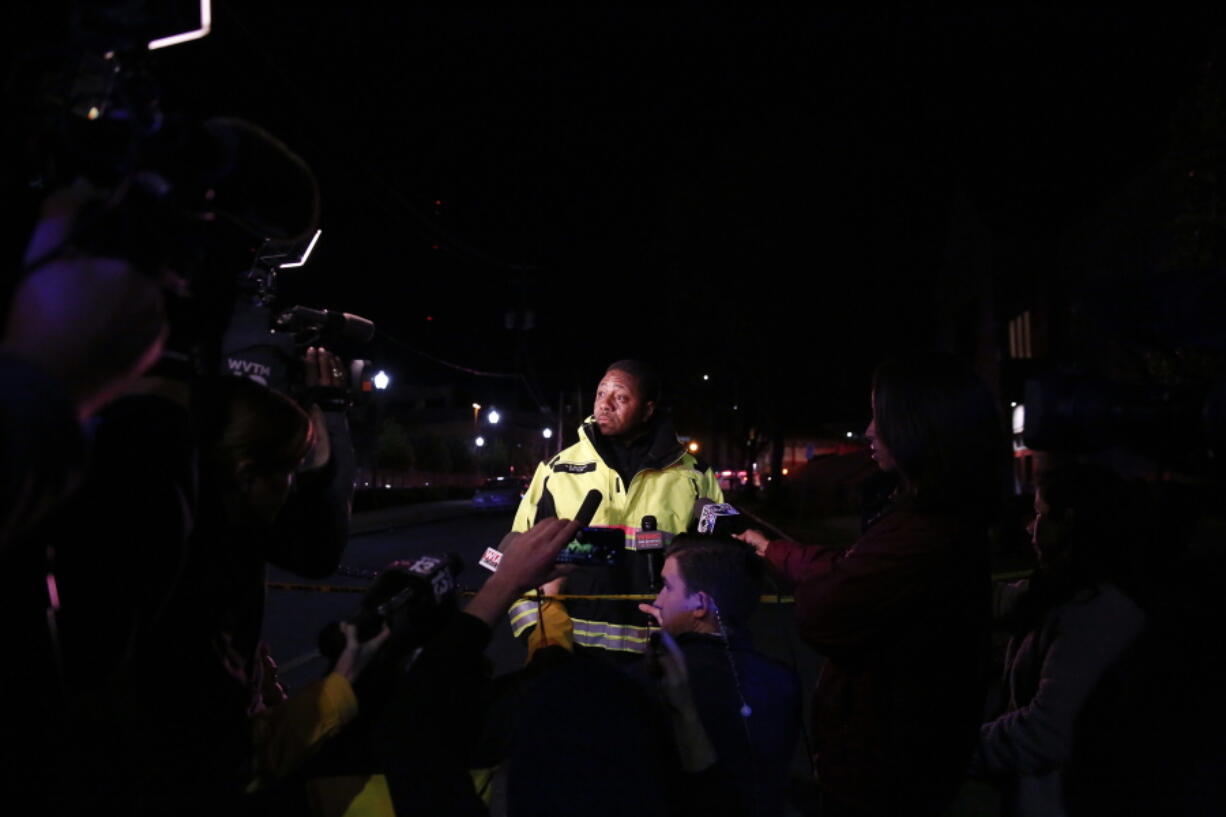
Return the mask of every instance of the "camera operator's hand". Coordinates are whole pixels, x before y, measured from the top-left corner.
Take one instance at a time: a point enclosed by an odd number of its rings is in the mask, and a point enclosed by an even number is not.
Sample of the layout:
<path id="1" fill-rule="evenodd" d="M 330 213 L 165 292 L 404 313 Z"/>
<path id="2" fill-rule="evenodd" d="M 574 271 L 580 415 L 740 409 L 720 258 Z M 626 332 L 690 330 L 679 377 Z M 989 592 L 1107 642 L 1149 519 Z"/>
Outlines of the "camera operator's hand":
<path id="1" fill-rule="evenodd" d="M 305 366 L 305 380 L 307 388 L 333 388 L 344 389 L 347 385 L 347 377 L 342 359 L 323 347 L 308 347 L 304 358 Z"/>
<path id="2" fill-rule="evenodd" d="M 316 392 L 323 389 L 345 390 L 347 383 L 343 362 L 339 357 L 322 347 L 308 347 L 304 357 L 305 383 L 309 390 Z M 312 447 L 300 469 L 305 472 L 325 467 L 331 457 L 331 439 L 327 429 L 322 409 L 314 403 L 309 410 L 312 429 Z"/>
<path id="3" fill-rule="evenodd" d="M 98 194 L 82 181 L 47 198 L 25 255 L 25 265 L 34 267 L 19 285 L 11 305 L 3 342 L 4 349 L 37 365 L 63 382 L 71 392 L 80 417 L 87 417 L 120 392 L 129 382 L 156 362 L 168 333 L 161 285 L 122 259 L 81 256 L 60 248 L 71 235 L 78 211 Z"/>
<path id="4" fill-rule="evenodd" d="M 502 555 L 497 572 L 490 576 L 466 608 L 466 612 L 480 619 L 493 627 L 508 610 L 512 602 L 524 592 L 566 572 L 567 566 L 554 565 L 554 559 L 563 547 L 571 541 L 580 526 L 576 521 L 551 518 L 539 522 L 526 532 L 507 536 L 501 544 Z"/>
<path id="5" fill-rule="evenodd" d="M 760 531 L 753 529 L 747 529 L 744 533 L 738 534 L 732 534 L 733 538 L 737 539 L 752 546 L 760 557 L 765 557 L 770 540 L 767 536 Z"/>

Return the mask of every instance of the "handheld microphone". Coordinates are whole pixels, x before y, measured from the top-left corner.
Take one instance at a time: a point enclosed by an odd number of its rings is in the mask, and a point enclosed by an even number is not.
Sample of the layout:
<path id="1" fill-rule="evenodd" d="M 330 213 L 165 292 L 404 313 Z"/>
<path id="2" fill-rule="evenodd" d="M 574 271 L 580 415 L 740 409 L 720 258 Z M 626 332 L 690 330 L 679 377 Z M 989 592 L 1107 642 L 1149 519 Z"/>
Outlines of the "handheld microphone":
<path id="1" fill-rule="evenodd" d="M 602 493 L 599 490 L 593 489 L 588 492 L 574 518 L 579 523 L 580 527 L 588 527 L 603 499 Z"/>
<path id="2" fill-rule="evenodd" d="M 659 591 L 660 563 L 663 547 L 663 535 L 657 528 L 658 523 L 656 517 L 648 515 L 642 518 L 640 529 L 635 538 L 635 549 L 644 553 L 646 565 L 649 591 L 655 593 Z"/>
<path id="3" fill-rule="evenodd" d="M 695 532 L 705 535 L 729 536 L 742 533 L 749 527 L 748 522 L 733 505 L 725 503 L 717 503 L 708 498 L 700 497 L 694 502 L 693 521 Z"/>

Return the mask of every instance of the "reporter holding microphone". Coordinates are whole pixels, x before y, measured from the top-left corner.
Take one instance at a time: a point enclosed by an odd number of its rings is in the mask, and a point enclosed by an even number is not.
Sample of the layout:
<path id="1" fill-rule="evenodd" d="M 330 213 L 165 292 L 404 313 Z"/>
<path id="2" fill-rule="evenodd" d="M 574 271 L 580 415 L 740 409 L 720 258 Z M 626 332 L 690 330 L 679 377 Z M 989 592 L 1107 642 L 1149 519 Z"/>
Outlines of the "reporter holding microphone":
<path id="1" fill-rule="evenodd" d="M 846 550 L 774 540 L 753 529 L 737 536 L 765 557 L 773 570 L 794 587 L 796 624 L 801 637 L 827 659 L 813 697 L 814 765 L 823 794 L 823 815 L 939 815 L 954 797 L 970 760 L 983 704 L 983 681 L 990 622 L 990 589 L 987 531 L 999 511 L 1007 481 L 1007 451 L 993 395 L 967 367 L 946 356 L 925 353 L 885 362 L 875 372 L 871 396 L 873 418 L 866 432 L 878 467 L 897 476 L 897 487 L 886 506 L 869 521 L 859 540 Z"/>

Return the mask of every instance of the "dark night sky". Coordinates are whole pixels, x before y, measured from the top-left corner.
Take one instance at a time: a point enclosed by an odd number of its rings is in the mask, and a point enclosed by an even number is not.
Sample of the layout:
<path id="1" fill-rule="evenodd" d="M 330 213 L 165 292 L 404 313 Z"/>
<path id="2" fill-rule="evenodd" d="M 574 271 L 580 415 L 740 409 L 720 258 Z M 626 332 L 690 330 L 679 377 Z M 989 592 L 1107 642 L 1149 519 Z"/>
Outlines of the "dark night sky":
<path id="1" fill-rule="evenodd" d="M 1063 219 L 1091 205 L 1162 154 L 1172 113 L 1196 82 L 1214 27 L 1205 17 L 1031 10 L 939 14 L 875 11 L 545 10 L 487 11 L 422 8 L 370 11 L 231 1 L 216 4 L 213 36 L 163 53 L 156 68 L 167 109 L 245 116 L 271 129 L 310 161 L 323 184 L 324 237 L 310 266 L 285 288 L 288 298 L 370 316 L 385 333 L 373 352 L 412 379 L 440 383 L 455 376 L 389 340 L 477 369 L 527 372 L 546 400 L 580 382 L 587 392 L 604 362 L 639 355 L 664 362 L 680 384 L 703 370 L 720 373 L 727 396 L 746 400 L 771 377 L 794 401 L 830 418 L 862 414 L 871 363 L 891 351 L 928 340 L 933 280 L 944 259 L 954 195 L 967 197 L 993 231 L 1021 243 L 1058 230 Z M 530 405 L 527 393 L 496 381 L 456 376 L 475 395 Z M 536 327 L 526 334 L 506 330 L 506 312 L 531 308 Z"/>

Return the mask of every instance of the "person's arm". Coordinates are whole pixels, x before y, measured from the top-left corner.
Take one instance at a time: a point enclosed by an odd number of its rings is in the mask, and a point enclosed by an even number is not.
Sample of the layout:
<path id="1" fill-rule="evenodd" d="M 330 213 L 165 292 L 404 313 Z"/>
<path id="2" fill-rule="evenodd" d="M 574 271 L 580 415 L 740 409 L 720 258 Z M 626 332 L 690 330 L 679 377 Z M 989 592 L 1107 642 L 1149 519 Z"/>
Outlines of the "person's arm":
<path id="1" fill-rule="evenodd" d="M 489 705 L 491 683 L 482 651 L 494 625 L 504 617 L 513 600 L 529 588 L 540 584 L 556 573 L 554 557 L 572 539 L 578 524 L 565 520 L 547 518 L 520 535 L 505 538 L 498 570 L 488 578 L 463 611 L 452 617 L 445 629 L 426 644 L 405 675 L 393 701 L 380 715 L 373 739 L 376 752 L 385 758 L 390 790 L 398 812 L 429 814 L 467 813 L 478 806 L 467 771 L 476 736 L 481 734 Z"/>
<path id="2" fill-rule="evenodd" d="M 339 410 L 324 410 L 314 404 L 310 410 L 314 444 L 303 467 L 296 476 L 295 485 L 266 540 L 264 557 L 271 563 L 306 578 L 325 578 L 336 571 L 347 544 L 355 473 L 355 459 L 345 414 Z M 344 374 L 338 358 L 325 349 L 308 349 L 305 361 L 308 387 L 314 389 L 339 389 Z"/>
<path id="3" fill-rule="evenodd" d="M 753 546 L 758 555 L 765 559 L 777 576 L 790 584 L 799 584 L 807 579 L 825 574 L 830 570 L 831 563 L 839 551 L 831 548 L 820 546 L 808 546 L 785 539 L 772 540 L 767 535 L 756 529 L 749 529 L 741 534 L 733 534 L 735 538 Z"/>
<path id="4" fill-rule="evenodd" d="M 365 642 L 358 642 L 356 626 L 346 622 L 339 626 L 347 642 L 333 669 L 327 676 L 306 686 L 283 702 L 265 710 L 252 719 L 252 732 L 257 778 L 254 785 L 259 786 L 281 778 L 291 773 L 318 751 L 324 742 L 335 735 L 358 715 L 359 703 L 353 685 L 390 634 L 386 628 L 378 635 Z"/>
<path id="5" fill-rule="evenodd" d="M 897 512 L 877 523 L 851 547 L 842 550 L 822 547 L 806 547 L 792 543 L 771 542 L 766 556 L 775 568 L 794 581 L 795 615 L 800 635 L 817 649 L 864 644 L 892 630 L 924 600 L 939 599 L 945 591 L 960 592 L 962 583 L 974 580 L 968 572 L 973 567 L 959 562 L 952 539 L 958 534 L 952 519 Z"/>
<path id="6" fill-rule="evenodd" d="M 1071 603 L 1062 606 L 1053 622 L 1049 646 L 1043 657 L 1036 693 L 1024 706 L 982 726 L 972 772 L 983 774 L 1038 774 L 1057 768 L 1068 762 L 1073 744 L 1075 722 L 1079 711 L 1101 677 L 1143 629 L 1145 619 L 1140 610 L 1112 589 L 1083 604 Z"/>

